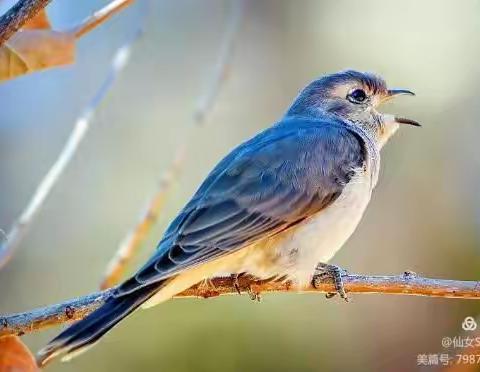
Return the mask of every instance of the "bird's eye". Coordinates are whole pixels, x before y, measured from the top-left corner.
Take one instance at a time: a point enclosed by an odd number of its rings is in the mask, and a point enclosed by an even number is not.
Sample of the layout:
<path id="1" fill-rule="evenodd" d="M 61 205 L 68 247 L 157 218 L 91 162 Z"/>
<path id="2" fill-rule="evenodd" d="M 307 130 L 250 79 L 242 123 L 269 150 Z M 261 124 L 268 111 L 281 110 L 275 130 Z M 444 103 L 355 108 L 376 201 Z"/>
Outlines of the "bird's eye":
<path id="1" fill-rule="evenodd" d="M 367 99 L 367 95 L 365 91 L 362 89 L 355 89 L 347 95 L 347 98 L 350 102 L 358 104 L 359 103 L 363 103 Z"/>

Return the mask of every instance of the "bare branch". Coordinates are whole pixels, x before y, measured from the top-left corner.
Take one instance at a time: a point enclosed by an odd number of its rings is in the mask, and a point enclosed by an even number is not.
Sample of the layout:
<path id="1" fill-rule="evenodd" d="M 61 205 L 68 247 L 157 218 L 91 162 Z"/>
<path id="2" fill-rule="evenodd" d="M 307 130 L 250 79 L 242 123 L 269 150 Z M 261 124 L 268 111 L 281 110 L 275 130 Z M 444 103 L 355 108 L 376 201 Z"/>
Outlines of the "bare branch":
<path id="1" fill-rule="evenodd" d="M 223 84 L 227 77 L 231 61 L 234 53 L 234 49 L 244 12 L 245 4 L 245 0 L 236 0 L 233 5 L 229 21 L 228 22 L 227 29 L 224 35 L 218 57 L 211 77 L 207 82 L 203 93 L 198 99 L 197 104 L 192 117 L 194 124 L 199 126 L 203 125 L 207 117 L 214 105 Z"/>
<path id="2" fill-rule="evenodd" d="M 143 23 L 126 42 L 126 43 L 117 50 L 113 57 L 110 70 L 107 76 L 90 102 L 76 121 L 74 128 L 69 137 L 64 147 L 54 163 L 37 187 L 33 195 L 28 204 L 10 230 L 7 234 L 7 238 L 0 246 L 0 269 L 9 261 L 12 256 L 14 251 L 23 237 L 48 196 L 58 181 L 77 151 L 88 130 L 96 109 L 102 101 L 117 78 L 128 62 L 130 57 L 132 45 L 139 37 L 142 33 L 143 29 Z"/>
<path id="3" fill-rule="evenodd" d="M 343 279 L 346 291 L 350 293 L 368 293 L 410 295 L 433 297 L 468 299 L 480 299 L 480 282 L 424 278 L 406 271 L 403 275 L 393 276 L 369 276 L 352 274 L 344 275 Z M 12 334 L 21 335 L 50 327 L 55 325 L 82 319 L 103 304 L 111 295 L 114 289 L 110 289 L 53 305 L 22 313 L 0 316 L 0 336 Z M 334 285 L 327 279 L 318 277 L 314 278 L 315 287 L 312 285 L 300 288 L 294 286 L 291 282 L 259 281 L 247 276 L 240 276 L 237 281 L 239 292 L 256 294 L 276 292 L 329 293 L 334 291 Z M 211 284 L 201 283 L 183 292 L 175 297 L 191 297 L 206 298 L 237 293 L 234 277 L 220 277 L 210 280 Z"/>
<path id="4" fill-rule="evenodd" d="M 119 246 L 116 253 L 109 263 L 100 285 L 100 289 L 106 289 L 112 287 L 118 283 L 122 277 L 128 264 L 138 251 L 142 243 L 150 231 L 157 220 L 160 212 L 165 203 L 167 195 L 174 180 L 178 177 L 185 158 L 185 148 L 183 147 L 177 151 L 176 157 L 171 165 L 164 174 L 157 191 L 153 197 L 148 202 L 144 212 L 141 215 L 140 221 L 134 227 L 126 236 Z"/>
<path id="5" fill-rule="evenodd" d="M 133 3 L 136 0 L 114 0 L 103 8 L 97 11 L 92 15 L 88 17 L 82 22 L 67 32 L 71 33 L 77 38 L 79 38 L 93 29 L 104 22 L 112 16 Z"/>
<path id="6" fill-rule="evenodd" d="M 52 0 L 20 0 L 2 16 L 0 18 L 0 46 L 2 45 L 16 32 L 30 19 L 32 18 L 46 6 Z"/>
<path id="7" fill-rule="evenodd" d="M 187 153 L 188 143 L 186 141 L 178 146 L 173 161 L 164 173 L 157 191 L 149 201 L 139 221 L 123 240 L 119 246 L 116 253 L 109 263 L 100 285 L 100 289 L 105 289 L 117 284 L 123 275 L 129 263 L 138 251 L 145 238 L 155 224 L 173 183 L 180 176 Z M 234 48 L 244 11 L 244 0 L 236 0 L 233 5 L 230 17 L 227 23 L 227 29 L 222 40 L 218 57 L 212 74 L 204 87 L 203 92 L 199 97 L 191 118 L 190 126 L 202 126 L 205 122 L 214 105 L 223 84 L 226 80 L 228 68 L 234 52 Z"/>

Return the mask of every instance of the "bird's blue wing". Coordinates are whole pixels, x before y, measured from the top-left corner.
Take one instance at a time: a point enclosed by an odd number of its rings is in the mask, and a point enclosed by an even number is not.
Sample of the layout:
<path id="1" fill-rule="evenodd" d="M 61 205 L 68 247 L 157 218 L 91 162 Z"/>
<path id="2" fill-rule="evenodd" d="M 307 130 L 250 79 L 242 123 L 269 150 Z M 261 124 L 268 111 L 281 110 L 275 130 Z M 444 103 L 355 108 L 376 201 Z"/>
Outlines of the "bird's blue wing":
<path id="1" fill-rule="evenodd" d="M 144 286 L 172 276 L 186 269 L 230 253 L 261 239 L 283 231 L 325 208 L 337 198 L 353 175 L 353 170 L 362 166 L 365 160 L 365 153 L 362 140 L 344 126 L 328 122 L 291 119 L 275 125 L 234 150 L 215 167 L 191 200 L 183 209 L 167 230 L 155 254 L 139 272 L 119 288 L 119 296 Z"/>

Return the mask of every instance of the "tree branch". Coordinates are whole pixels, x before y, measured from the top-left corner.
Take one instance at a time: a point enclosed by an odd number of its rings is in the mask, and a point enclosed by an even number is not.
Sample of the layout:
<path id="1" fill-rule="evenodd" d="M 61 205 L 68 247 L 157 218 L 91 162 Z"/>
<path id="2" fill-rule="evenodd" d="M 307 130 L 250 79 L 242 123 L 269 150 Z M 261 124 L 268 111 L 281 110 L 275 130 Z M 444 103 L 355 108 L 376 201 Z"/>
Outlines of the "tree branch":
<path id="1" fill-rule="evenodd" d="M 112 59 L 111 67 L 107 75 L 97 91 L 76 121 L 73 129 L 62 150 L 53 164 L 39 184 L 27 205 L 6 235 L 6 239 L 0 246 L 0 269 L 8 263 L 14 252 L 43 205 L 46 199 L 75 155 L 89 128 L 96 109 L 103 100 L 116 80 L 127 64 L 130 58 L 132 46 L 143 32 L 144 22 L 144 18 L 132 35 L 115 53 Z M 127 4 L 129 1 L 115 1 L 110 3 L 117 7 L 122 4 Z M 113 8 L 109 6 L 107 13 L 111 16 Z"/>
<path id="2" fill-rule="evenodd" d="M 0 18 L 0 46 L 2 45 L 16 32 L 30 19 L 32 18 L 52 0 L 20 0 L 2 16 Z"/>
<path id="3" fill-rule="evenodd" d="M 144 240 L 155 224 L 157 220 L 161 210 L 165 203 L 169 191 L 174 181 L 178 176 L 182 168 L 185 157 L 185 151 L 184 147 L 179 147 L 174 160 L 163 174 L 157 190 L 153 197 L 149 200 L 146 207 L 142 213 L 139 221 L 128 233 L 119 245 L 115 254 L 108 264 L 100 284 L 100 289 L 106 289 L 114 286 L 119 283 L 127 267 L 140 248 Z"/>
<path id="4" fill-rule="evenodd" d="M 110 18 L 110 17 L 119 12 L 123 9 L 131 5 L 135 0 L 114 0 L 110 2 L 110 3 L 82 21 L 82 22 L 71 29 L 68 32 L 72 34 L 77 38 L 81 37 Z"/>
<path id="5" fill-rule="evenodd" d="M 346 291 L 350 293 L 369 293 L 410 295 L 447 298 L 480 299 L 480 282 L 424 278 L 410 272 L 406 272 L 402 275 L 394 276 L 370 276 L 351 274 L 344 275 L 343 279 Z M 0 316 L 0 336 L 12 334 L 21 335 L 53 326 L 82 319 L 103 304 L 111 295 L 114 289 L 106 290 L 45 307 L 26 312 Z M 300 288 L 296 287 L 290 282 L 260 281 L 247 276 L 240 276 L 237 282 L 239 291 L 256 294 L 274 292 L 330 293 L 334 291 L 334 286 L 329 279 L 314 277 L 315 287 L 312 285 Z M 236 294 L 235 279 L 231 277 L 219 277 L 211 280 L 209 284 L 203 282 L 183 292 L 175 297 L 192 297 L 207 298 L 222 295 Z"/>

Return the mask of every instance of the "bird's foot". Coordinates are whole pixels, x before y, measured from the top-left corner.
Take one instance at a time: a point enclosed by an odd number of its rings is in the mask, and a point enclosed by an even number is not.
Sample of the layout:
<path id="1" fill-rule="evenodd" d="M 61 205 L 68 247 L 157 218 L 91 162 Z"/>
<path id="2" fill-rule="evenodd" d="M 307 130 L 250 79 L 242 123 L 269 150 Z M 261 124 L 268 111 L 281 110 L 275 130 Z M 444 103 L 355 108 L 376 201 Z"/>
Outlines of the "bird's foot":
<path id="1" fill-rule="evenodd" d="M 254 291 L 250 285 L 247 290 L 247 293 L 252 301 L 261 302 L 262 298 L 260 293 L 258 291 Z"/>
<path id="2" fill-rule="evenodd" d="M 312 282 L 312 285 L 317 289 L 317 281 L 323 282 L 324 278 L 328 278 L 332 280 L 335 286 L 336 292 L 328 293 L 326 294 L 326 298 L 329 299 L 333 297 L 338 293 L 341 298 L 348 302 L 350 300 L 346 293 L 343 281 L 342 276 L 349 274 L 347 271 L 335 265 L 322 263 L 319 263 L 316 268 Z"/>
<path id="3" fill-rule="evenodd" d="M 237 273 L 231 275 L 233 282 L 233 286 L 235 290 L 236 290 L 238 294 L 241 294 L 242 288 L 240 287 L 239 278 L 247 275 L 244 273 Z M 261 296 L 259 292 L 258 291 L 254 291 L 251 285 L 250 283 L 245 289 L 251 300 L 253 300 L 259 302 L 261 301 Z M 254 280 L 253 277 L 252 280 Z"/>
<path id="4" fill-rule="evenodd" d="M 231 274 L 231 277 L 233 282 L 233 286 L 235 290 L 236 290 L 239 295 L 241 295 L 241 289 L 239 284 L 239 280 L 237 279 L 243 274 L 234 273 L 236 274 Z"/>

